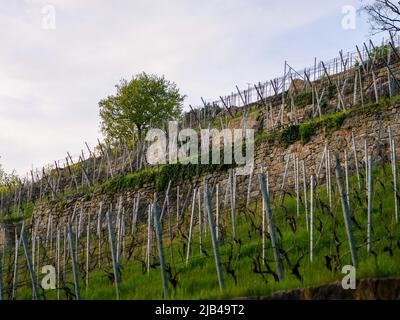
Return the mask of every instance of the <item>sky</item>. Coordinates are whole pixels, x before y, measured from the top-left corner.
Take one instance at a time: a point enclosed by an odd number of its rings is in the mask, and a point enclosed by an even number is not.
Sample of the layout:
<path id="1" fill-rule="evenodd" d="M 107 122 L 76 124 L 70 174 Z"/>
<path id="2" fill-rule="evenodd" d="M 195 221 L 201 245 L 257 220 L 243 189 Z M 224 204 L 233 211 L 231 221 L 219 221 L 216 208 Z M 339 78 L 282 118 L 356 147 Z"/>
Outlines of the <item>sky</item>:
<path id="1" fill-rule="evenodd" d="M 364 17 L 357 15 L 354 29 L 343 29 L 342 20 L 347 17 L 342 11 L 344 6 L 359 7 L 359 0 L 322 1 L 318 0 L 202 0 L 55 0 L 51 1 L 31 0 L 0 0 L 0 162 L 7 172 L 15 169 L 21 176 L 30 170 L 64 158 L 68 152 L 76 156 L 85 146 L 85 140 L 92 147 L 101 136 L 99 126 L 98 101 L 115 92 L 115 85 L 123 78 L 128 78 L 143 71 L 165 76 L 169 80 L 176 82 L 182 93 L 188 95 L 184 104 L 201 105 L 201 97 L 211 100 L 230 93 L 238 86 L 245 89 L 249 83 L 269 80 L 282 75 L 285 60 L 297 70 L 313 65 L 315 56 L 319 61 L 337 57 L 340 50 L 353 50 L 368 39 L 369 30 Z"/>

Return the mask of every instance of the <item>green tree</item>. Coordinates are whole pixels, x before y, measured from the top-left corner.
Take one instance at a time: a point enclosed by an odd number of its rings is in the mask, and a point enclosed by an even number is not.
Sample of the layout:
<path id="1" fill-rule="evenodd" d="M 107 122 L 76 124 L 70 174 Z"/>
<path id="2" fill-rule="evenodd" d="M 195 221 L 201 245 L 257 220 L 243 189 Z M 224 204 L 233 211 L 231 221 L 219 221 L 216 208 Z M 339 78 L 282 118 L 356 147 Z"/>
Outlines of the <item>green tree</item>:
<path id="1" fill-rule="evenodd" d="M 19 181 L 19 179 L 15 171 L 10 172 L 12 173 L 7 173 L 3 168 L 1 164 L 0 165 L 0 192 L 4 192 L 8 190 L 13 186 L 15 186 Z"/>
<path id="2" fill-rule="evenodd" d="M 128 141 L 135 139 L 142 145 L 143 138 L 150 126 L 157 128 L 162 128 L 167 121 L 177 119 L 181 114 L 182 106 L 185 96 L 180 94 L 179 90 L 174 82 L 166 80 L 164 76 L 151 75 L 142 73 L 135 76 L 129 81 L 123 79 L 116 86 L 116 93 L 99 102 L 101 122 L 101 129 L 108 140 L 115 141 L 122 138 Z"/>

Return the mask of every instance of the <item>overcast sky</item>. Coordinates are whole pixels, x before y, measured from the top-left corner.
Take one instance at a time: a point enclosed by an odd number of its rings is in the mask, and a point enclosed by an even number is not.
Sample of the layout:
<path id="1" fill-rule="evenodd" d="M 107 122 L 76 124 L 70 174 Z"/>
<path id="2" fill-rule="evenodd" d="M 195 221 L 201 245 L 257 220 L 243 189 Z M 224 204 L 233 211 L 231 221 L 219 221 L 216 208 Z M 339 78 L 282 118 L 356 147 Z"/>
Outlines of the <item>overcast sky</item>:
<path id="1" fill-rule="evenodd" d="M 368 28 L 363 18 L 358 17 L 355 30 L 342 29 L 343 5 L 358 5 L 358 0 L 338 0 L 332 1 L 310 0 L 295 1 L 291 0 L 112 0 L 55 0 L 51 1 L 29 0 L 0 0 L 0 163 L 9 171 L 15 168 L 19 174 L 25 174 L 32 166 L 39 167 L 65 157 L 67 151 L 78 155 L 86 140 L 92 147 L 101 135 L 99 131 L 98 101 L 114 92 L 114 85 L 122 78 L 128 78 L 143 71 L 163 75 L 175 82 L 188 97 L 185 104 L 201 104 L 200 96 L 210 100 L 232 92 L 236 85 L 244 89 L 247 84 L 282 76 L 285 59 L 297 70 L 312 65 L 315 55 L 320 60 L 336 57 L 341 49 L 353 49 L 367 39 Z M 51 26 L 52 8 L 55 9 L 55 29 L 44 29 L 42 25 Z"/>

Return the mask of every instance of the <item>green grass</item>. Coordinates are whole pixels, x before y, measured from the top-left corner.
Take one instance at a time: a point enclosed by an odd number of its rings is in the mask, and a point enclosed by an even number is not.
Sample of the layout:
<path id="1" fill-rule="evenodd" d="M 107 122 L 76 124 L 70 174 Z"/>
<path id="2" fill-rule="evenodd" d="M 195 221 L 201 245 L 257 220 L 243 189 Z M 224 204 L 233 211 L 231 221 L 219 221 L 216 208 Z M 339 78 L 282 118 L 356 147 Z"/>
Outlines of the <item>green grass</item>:
<path id="1" fill-rule="evenodd" d="M 350 253 L 344 226 L 340 200 L 333 181 L 333 200 L 331 213 L 327 210 L 328 200 L 327 192 L 324 185 L 318 188 L 315 214 L 315 258 L 312 264 L 309 260 L 309 234 L 306 228 L 304 209 L 301 205 L 299 218 L 296 213 L 296 198 L 294 194 L 277 195 L 272 199 L 273 211 L 284 266 L 285 280 L 277 283 L 272 273 L 267 273 L 269 269 L 275 272 L 276 268 L 271 247 L 270 240 L 266 237 L 266 261 L 260 259 L 262 250 L 260 201 L 252 202 L 247 213 L 242 208 L 237 211 L 238 220 L 237 233 L 240 244 L 232 240 L 229 208 L 221 214 L 222 223 L 225 227 L 226 233 L 220 246 L 224 280 L 226 285 L 224 293 L 219 290 L 213 253 L 209 232 L 203 236 L 203 247 L 207 254 L 200 254 L 198 225 L 195 226 L 192 250 L 192 257 L 187 268 L 185 262 L 187 240 L 176 232 L 171 247 L 168 235 L 168 218 L 164 222 L 164 247 L 167 264 L 177 282 L 176 288 L 169 282 L 170 299 L 216 299 L 266 295 L 278 291 L 323 284 L 342 279 L 341 269 L 344 265 L 351 264 Z M 356 177 L 351 177 L 351 205 L 353 216 L 353 230 L 360 262 L 357 271 L 357 278 L 400 276 L 400 226 L 394 222 L 394 198 L 390 166 L 374 169 L 374 187 L 372 253 L 368 254 L 366 246 L 367 225 L 365 189 L 358 190 Z M 121 299 L 162 299 L 162 288 L 160 266 L 153 266 L 148 274 L 145 267 L 139 260 L 143 256 L 146 245 L 147 226 L 142 224 L 135 238 L 136 244 L 133 257 L 129 260 L 122 258 Z M 85 290 L 84 277 L 85 258 L 83 254 L 79 254 L 81 299 L 116 299 L 114 283 L 108 275 L 112 273 L 109 249 L 106 245 L 101 248 L 107 256 L 103 261 L 103 269 L 95 268 L 90 273 L 89 288 Z M 27 286 L 18 289 L 18 299 L 31 299 L 31 289 Z M 186 214 L 182 226 L 183 233 L 187 236 L 190 217 L 190 209 Z M 42 291 L 42 298 L 56 299 L 56 291 Z M 65 286 L 73 292 L 72 275 L 69 271 Z M 93 243 L 92 268 L 96 262 L 97 251 L 96 244 Z M 296 277 L 292 271 L 296 262 L 300 262 L 298 270 L 301 278 Z M 332 260 L 330 271 L 326 262 L 327 257 Z M 66 299 L 65 290 L 61 290 L 61 298 Z M 29 279 L 25 271 L 20 279 Z M 156 248 L 153 263 L 158 261 Z M 175 225 L 175 219 L 173 214 L 170 222 Z M 81 243 L 82 249 L 86 240 L 82 237 Z M 12 262 L 12 251 L 7 257 Z M 365 185 L 362 174 L 360 184 Z M 13 272 L 9 272 L 6 276 L 7 280 Z M 128 234 L 127 244 L 132 240 Z"/>
<path id="2" fill-rule="evenodd" d="M 224 171 L 236 165 L 176 165 L 163 165 L 153 166 L 136 172 L 123 174 L 110 179 L 98 182 L 91 186 L 80 186 L 77 192 L 75 188 L 67 188 L 61 192 L 57 193 L 53 199 L 50 195 L 41 199 L 44 202 L 51 202 L 61 209 L 67 205 L 67 199 L 72 196 L 81 195 L 88 201 L 92 198 L 95 193 L 105 193 L 111 196 L 128 188 L 140 188 L 147 184 L 154 184 L 156 190 L 161 191 L 165 190 L 169 181 L 176 182 L 191 178 L 206 173 L 211 173 L 219 171 Z M 282 145 L 286 147 L 295 142 L 300 141 L 304 144 L 308 143 L 318 132 L 319 129 L 334 131 L 340 129 L 346 118 L 359 113 L 369 113 L 378 114 L 392 106 L 400 103 L 400 94 L 389 98 L 381 98 L 378 103 L 365 100 L 364 105 L 356 105 L 343 111 L 325 115 L 305 122 L 299 125 L 293 125 L 278 131 L 270 133 L 261 133 L 255 136 L 254 141 L 257 144 L 267 141 L 271 146 L 278 145 Z M 328 95 L 333 95 L 336 89 L 335 86 L 329 86 Z M 3 217 L 12 221 L 21 217 L 11 217 L 10 213 L 7 213 L 8 217 Z M 74 165 L 73 170 L 80 170 L 81 165 Z M 6 192 L 4 186 L 0 186 L 0 192 Z M 257 113 L 260 111 L 256 110 L 251 113 Z M 231 122 L 235 117 L 230 119 Z"/>
<path id="3" fill-rule="evenodd" d="M 222 213 L 226 234 L 221 244 L 221 255 L 226 288 L 222 294 L 219 289 L 209 233 L 204 239 L 203 246 L 208 255 L 199 253 L 198 226 L 195 227 L 192 258 L 187 268 L 185 264 L 185 246 L 187 242 L 181 233 L 175 232 L 171 249 L 168 236 L 164 238 L 165 251 L 167 262 L 177 282 L 176 288 L 169 282 L 170 299 L 208 299 L 231 298 L 245 296 L 266 295 L 276 291 L 323 284 L 342 279 L 341 266 L 351 263 L 339 197 L 335 187 L 331 214 L 327 209 L 328 200 L 325 186 L 318 188 L 315 216 L 316 230 L 315 260 L 311 264 L 309 260 L 309 236 L 305 223 L 304 208 L 302 204 L 299 218 L 296 213 L 296 198 L 292 192 L 284 196 L 276 195 L 272 200 L 274 217 L 284 261 L 285 281 L 277 282 L 272 274 L 276 269 L 270 242 L 267 238 L 266 260 L 261 262 L 261 204 L 260 200 L 251 203 L 250 210 L 238 209 L 238 238 L 241 242 L 240 246 L 232 241 L 229 207 Z M 400 250 L 399 225 L 394 223 L 394 197 L 390 167 L 374 169 L 373 240 L 373 252 L 368 255 L 366 247 L 366 230 L 367 226 L 365 181 L 361 171 L 362 189 L 358 190 L 356 177 L 351 177 L 351 206 L 354 217 L 353 227 L 360 263 L 357 273 L 357 278 L 400 276 Z M 204 166 L 184 166 L 174 165 L 154 167 L 134 173 L 130 173 L 80 190 L 82 194 L 89 198 L 96 192 L 107 192 L 113 194 L 129 188 L 142 186 L 147 183 L 155 183 L 159 190 L 164 190 L 168 181 L 186 180 L 194 176 L 227 168 Z M 133 257 L 129 260 L 122 258 L 122 270 L 121 297 L 125 299 L 162 299 L 160 267 L 154 266 L 149 273 L 143 271 L 143 266 L 140 261 L 146 242 L 146 228 L 144 224 L 136 237 Z M 384 108 L 400 102 L 400 95 L 389 99 L 382 99 L 378 104 L 369 102 L 335 114 L 325 115 L 320 118 L 270 134 L 263 134 L 255 138 L 256 142 L 266 139 L 273 142 L 279 137 L 285 144 L 300 140 L 304 143 L 311 139 L 316 129 L 322 127 L 333 130 L 341 127 L 346 117 L 354 113 L 363 112 L 380 113 Z M 102 268 L 95 268 L 97 244 L 93 243 L 93 257 L 89 288 L 84 287 L 84 254 L 79 255 L 80 273 L 80 285 L 83 299 L 115 299 L 115 290 L 113 282 L 109 276 L 112 272 L 109 249 L 106 244 L 102 250 L 107 256 Z M 3 271 L 5 283 L 9 283 L 12 276 L 12 249 L 5 257 L 7 267 Z M 13 213 L 7 219 L 14 221 L 30 216 L 32 207 L 28 204 L 22 215 Z M 18 299 L 31 299 L 31 289 L 27 286 L 18 289 Z M 62 206 L 66 205 L 65 198 L 76 191 L 71 190 L 52 201 Z M 187 237 L 190 214 L 188 210 L 183 221 L 182 233 Z M 62 286 L 73 292 L 72 275 L 70 271 Z M 56 299 L 55 291 L 41 292 L 41 298 Z M 296 277 L 292 271 L 298 261 L 300 278 Z M 25 270 L 21 273 L 19 280 L 30 280 Z M 64 288 L 61 292 L 61 298 L 67 298 Z M 333 261 L 330 270 L 326 258 Z M 154 247 L 154 262 L 158 261 Z M 164 224 L 164 234 L 169 224 Z M 86 240 L 81 238 L 81 247 Z M 132 238 L 128 235 L 128 244 Z M 171 250 L 174 258 L 170 258 Z"/>

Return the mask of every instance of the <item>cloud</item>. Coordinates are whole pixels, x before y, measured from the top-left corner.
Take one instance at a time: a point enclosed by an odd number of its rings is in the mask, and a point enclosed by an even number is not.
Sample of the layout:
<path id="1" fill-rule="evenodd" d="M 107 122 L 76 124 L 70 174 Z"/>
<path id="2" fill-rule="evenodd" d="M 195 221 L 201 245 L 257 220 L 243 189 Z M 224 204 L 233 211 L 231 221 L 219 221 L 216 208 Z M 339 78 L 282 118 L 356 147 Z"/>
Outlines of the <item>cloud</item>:
<path id="1" fill-rule="evenodd" d="M 63 158 L 67 151 L 79 153 L 85 140 L 94 145 L 99 134 L 98 129 L 99 122 L 97 102 L 114 91 L 114 86 L 122 77 L 127 78 L 142 71 L 161 74 L 174 81 L 188 97 L 187 103 L 198 104 L 200 97 L 213 98 L 230 93 L 236 84 L 242 85 L 249 81 L 266 80 L 281 71 L 285 52 L 275 52 L 274 48 L 281 47 L 287 36 L 308 25 L 312 25 L 324 17 L 340 13 L 342 5 L 358 1 L 346 1 L 324 2 L 317 0 L 300 1 L 284 0 L 280 1 L 210 0 L 204 1 L 170 0 L 100 1 L 56 0 L 50 1 L 27 0 L 23 1 L 1 1 L 0 21 L 2 50 L 0 50 L 0 137 L 2 162 L 8 170 L 15 168 L 22 174 L 33 165 L 38 166 Z M 43 7 L 50 4 L 54 6 L 56 14 L 56 30 L 42 30 Z"/>

